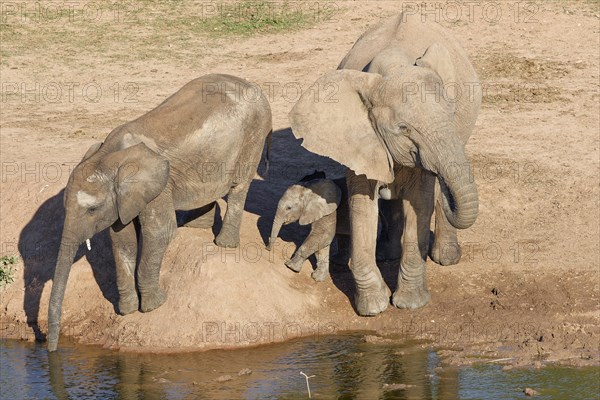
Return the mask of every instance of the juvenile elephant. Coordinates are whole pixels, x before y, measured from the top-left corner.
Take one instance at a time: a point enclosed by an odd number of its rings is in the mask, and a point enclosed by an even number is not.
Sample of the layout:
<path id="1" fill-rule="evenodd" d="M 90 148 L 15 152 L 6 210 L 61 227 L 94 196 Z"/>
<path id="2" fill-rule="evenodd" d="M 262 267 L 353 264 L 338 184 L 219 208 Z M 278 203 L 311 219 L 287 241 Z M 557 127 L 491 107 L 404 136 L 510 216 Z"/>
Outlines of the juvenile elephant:
<path id="1" fill-rule="evenodd" d="M 109 227 L 115 261 L 119 296 L 118 309 L 124 315 L 138 310 L 148 312 L 160 306 L 166 299 L 166 295 L 159 285 L 159 274 L 163 256 L 176 231 L 176 210 L 196 210 L 197 226 L 212 226 L 216 200 L 228 195 L 227 208 L 222 227 L 215 241 L 218 246 L 233 247 L 238 246 L 241 221 L 247 193 L 259 163 L 266 138 L 272 129 L 270 105 L 256 86 L 235 76 L 212 74 L 192 80 L 154 109 L 140 117 L 113 130 L 102 144 L 92 146 L 72 173 L 64 192 L 65 220 L 49 305 L 48 350 L 55 351 L 58 341 L 62 303 L 69 272 L 78 246 L 95 234 Z M 138 220 L 142 245 L 138 264 L 138 243 L 134 221 Z"/>
<path id="2" fill-rule="evenodd" d="M 426 305 L 430 299 L 425 277 L 425 263 L 429 246 L 429 228 L 435 200 L 436 214 L 436 230 L 433 248 L 439 250 L 441 245 L 456 244 L 456 228 L 465 229 L 474 224 L 478 211 L 477 188 L 469 173 L 470 165 L 465 153 L 465 144 L 473 129 L 481 102 L 481 88 L 475 71 L 457 40 L 440 26 L 432 22 L 422 22 L 420 16 L 400 14 L 385 21 L 363 34 L 339 65 L 338 70 L 325 74 L 302 96 L 289 115 L 293 132 L 308 150 L 334 159 L 349 168 L 347 176 L 351 221 L 352 245 L 351 268 L 356 285 L 355 306 L 360 315 L 375 315 L 388 308 L 390 293 L 375 262 L 378 209 L 378 198 L 388 197 L 394 221 L 404 224 L 397 245 L 402 247 L 397 288 L 392 299 L 393 305 L 403 308 L 416 308 Z M 313 96 L 326 90 L 334 88 L 333 96 Z M 431 255 L 438 258 L 442 252 L 436 251 Z"/>
<path id="3" fill-rule="evenodd" d="M 296 251 L 293 257 L 285 263 L 292 271 L 299 272 L 307 258 L 315 254 L 318 266 L 312 274 L 313 279 L 317 281 L 324 281 L 329 275 L 329 260 L 330 246 L 336 234 L 345 235 L 346 239 L 338 236 L 338 253 L 346 251 L 345 246 L 349 231 L 347 213 L 347 196 L 344 179 L 336 181 L 322 178 L 314 179 L 304 179 L 297 184 L 290 186 L 284 193 L 280 199 L 274 219 L 268 247 L 270 251 L 278 236 L 282 226 L 298 221 L 302 225 L 311 224 L 310 234 Z M 342 208 L 338 212 L 338 207 Z"/>

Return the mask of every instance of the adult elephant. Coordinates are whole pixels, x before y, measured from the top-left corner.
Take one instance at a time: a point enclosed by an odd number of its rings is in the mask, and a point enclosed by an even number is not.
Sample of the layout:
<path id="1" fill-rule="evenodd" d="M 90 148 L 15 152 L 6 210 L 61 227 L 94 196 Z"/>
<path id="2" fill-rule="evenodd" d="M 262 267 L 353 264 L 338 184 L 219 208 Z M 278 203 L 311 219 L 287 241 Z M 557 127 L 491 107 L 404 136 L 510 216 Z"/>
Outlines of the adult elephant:
<path id="1" fill-rule="evenodd" d="M 422 22 L 419 15 L 400 14 L 369 30 L 360 37 L 335 71 L 325 74 L 302 96 L 289 114 L 292 130 L 297 137 L 304 138 L 303 146 L 315 153 L 328 156 L 350 168 L 347 176 L 351 220 L 352 254 L 351 270 L 356 283 L 355 306 L 360 315 L 375 315 L 386 309 L 389 303 L 390 292 L 376 265 L 375 254 L 379 197 L 390 199 L 393 212 L 404 223 L 399 244 L 402 248 L 397 288 L 392 299 L 393 305 L 403 308 L 416 308 L 427 304 L 430 299 L 425 276 L 425 261 L 428 253 L 430 223 L 436 198 L 440 212 L 436 214 L 436 233 L 434 249 L 444 243 L 456 243 L 456 228 L 466 229 L 473 224 L 478 212 L 478 195 L 465 152 L 465 144 L 473 129 L 481 102 L 481 88 L 475 71 L 457 40 L 436 23 Z M 439 195 L 435 198 L 436 178 L 439 183 Z"/>
<path id="2" fill-rule="evenodd" d="M 123 315 L 139 310 L 145 312 L 158 308 L 166 299 L 166 295 L 159 285 L 159 274 L 163 256 L 176 231 L 176 210 L 196 210 L 196 225 L 210 227 L 214 221 L 215 201 L 227 195 L 227 208 L 221 229 L 215 241 L 218 246 L 233 247 L 238 246 L 241 220 L 248 190 L 260 160 L 265 141 L 272 128 L 270 105 L 258 87 L 242 79 L 230 75 L 211 74 L 193 80 L 150 112 L 113 130 L 102 144 L 92 146 L 71 174 L 64 193 L 65 219 L 49 305 L 48 350 L 56 350 L 59 335 L 61 310 L 68 277 L 75 253 L 80 244 L 99 232 L 109 227 L 117 271 L 117 283 L 119 295 L 118 310 Z M 139 222 L 141 252 L 136 269 L 138 244 L 134 219 Z"/>

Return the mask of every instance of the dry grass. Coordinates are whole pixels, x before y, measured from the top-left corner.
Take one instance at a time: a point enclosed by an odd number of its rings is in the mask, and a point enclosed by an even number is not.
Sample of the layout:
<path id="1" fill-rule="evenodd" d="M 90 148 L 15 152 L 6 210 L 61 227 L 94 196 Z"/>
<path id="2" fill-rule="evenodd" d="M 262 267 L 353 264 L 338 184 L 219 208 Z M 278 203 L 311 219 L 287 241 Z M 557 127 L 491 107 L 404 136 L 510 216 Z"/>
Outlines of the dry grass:
<path id="1" fill-rule="evenodd" d="M 66 5 L 57 6 L 50 2 L 33 3 L 25 7 L 31 12 L 23 14 L 15 2 L 17 8 L 8 10 L 0 21 L 0 63 L 4 66 L 18 65 L 20 56 L 30 56 L 34 54 L 53 63 L 59 61 L 68 65 L 76 65 L 83 54 L 90 53 L 98 55 L 99 61 L 111 61 L 126 64 L 134 60 L 169 59 L 180 59 L 185 57 L 198 39 L 208 36 L 214 39 L 246 36 L 304 29 L 329 20 L 339 8 L 332 3 L 313 4 L 259 1 L 218 2 L 169 0 L 126 2 L 115 2 L 111 0 L 101 0 L 86 8 L 78 2 L 70 9 Z"/>

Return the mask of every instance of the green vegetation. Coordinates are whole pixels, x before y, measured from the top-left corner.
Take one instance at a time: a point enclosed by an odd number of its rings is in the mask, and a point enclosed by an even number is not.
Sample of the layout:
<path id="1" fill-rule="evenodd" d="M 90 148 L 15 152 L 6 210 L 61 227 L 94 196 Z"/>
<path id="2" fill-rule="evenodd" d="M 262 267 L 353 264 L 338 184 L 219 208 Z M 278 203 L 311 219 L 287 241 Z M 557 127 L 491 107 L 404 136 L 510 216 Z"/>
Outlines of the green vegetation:
<path id="1" fill-rule="evenodd" d="M 295 2 L 290 3 L 286 2 L 282 3 L 262 1 L 244 1 L 237 3 L 216 3 L 209 8 L 205 8 L 203 17 L 195 24 L 199 30 L 218 35 L 250 35 L 255 33 L 276 32 L 308 27 L 330 19 L 336 10 L 334 3 L 310 4 L 302 4 Z"/>
<path id="2" fill-rule="evenodd" d="M 20 259 L 16 256 L 2 256 L 0 259 L 0 287 L 4 287 L 6 285 L 14 281 L 14 269 L 10 266 L 16 264 Z"/>
<path id="3" fill-rule="evenodd" d="M 74 67 L 80 67 L 85 63 L 97 65 L 101 61 L 128 63 L 135 60 L 164 59 L 196 59 L 199 48 L 218 47 L 218 42 L 207 38 L 216 39 L 282 32 L 306 28 L 329 21 L 339 8 L 336 2 L 288 2 L 253 0 L 233 2 L 191 2 L 168 0 L 139 0 L 135 2 L 116 2 L 112 0 L 99 0 L 85 6 L 80 3 L 65 3 L 73 6 L 54 5 L 50 2 L 28 3 L 22 8 L 10 6 L 0 22 L 0 38 L 2 50 L 0 64 L 11 66 L 20 64 L 20 58 L 35 55 L 37 59 L 52 63 L 62 63 Z"/>

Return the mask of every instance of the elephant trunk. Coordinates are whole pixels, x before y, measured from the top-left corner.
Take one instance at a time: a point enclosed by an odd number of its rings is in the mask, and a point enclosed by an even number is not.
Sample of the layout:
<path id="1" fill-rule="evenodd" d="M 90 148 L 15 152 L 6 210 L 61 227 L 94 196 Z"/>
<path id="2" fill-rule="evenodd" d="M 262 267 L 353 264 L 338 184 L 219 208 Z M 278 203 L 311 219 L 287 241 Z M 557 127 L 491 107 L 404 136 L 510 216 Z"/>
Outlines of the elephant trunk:
<path id="1" fill-rule="evenodd" d="M 422 162 L 425 168 L 437 174 L 442 194 L 442 207 L 445 215 L 451 225 L 459 229 L 465 229 L 469 227 L 475 222 L 478 212 L 478 198 L 477 187 L 471 173 L 471 165 L 465 154 L 464 144 L 454 132 L 453 127 L 442 126 L 429 132 L 428 140 L 424 139 L 419 147 Z"/>
<path id="2" fill-rule="evenodd" d="M 48 317 L 48 350 L 51 352 L 57 349 L 58 340 L 60 332 L 60 323 L 62 308 L 62 304 L 70 270 L 77 250 L 82 240 L 72 240 L 63 234 L 62 238 L 55 271 L 49 304 Z"/>
<path id="3" fill-rule="evenodd" d="M 285 220 L 280 214 L 280 210 L 278 208 L 276 215 L 274 219 L 270 237 L 269 242 L 267 248 L 270 252 L 279 234 L 279 232 L 283 224 L 284 224 Z"/>
<path id="4" fill-rule="evenodd" d="M 445 215 L 451 225 L 458 229 L 464 229 L 468 228 L 475 222 L 478 212 L 478 195 L 475 183 L 468 178 L 461 178 L 459 182 L 455 180 L 448 184 L 445 179 L 440 176 L 439 181 L 442 194 L 442 207 Z"/>

